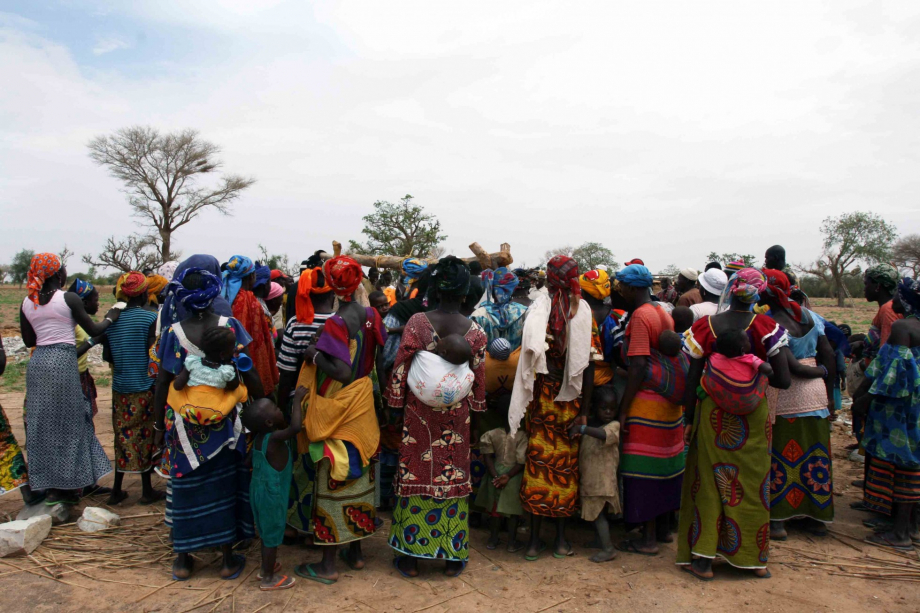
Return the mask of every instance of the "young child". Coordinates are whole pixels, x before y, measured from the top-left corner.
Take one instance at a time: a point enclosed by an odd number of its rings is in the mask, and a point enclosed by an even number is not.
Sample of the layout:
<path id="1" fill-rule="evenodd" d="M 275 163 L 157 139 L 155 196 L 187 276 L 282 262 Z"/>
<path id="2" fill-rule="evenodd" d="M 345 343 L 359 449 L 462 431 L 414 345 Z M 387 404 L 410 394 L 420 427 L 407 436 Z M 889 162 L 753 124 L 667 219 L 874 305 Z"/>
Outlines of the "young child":
<path id="1" fill-rule="evenodd" d="M 255 523 L 262 541 L 262 560 L 260 589 L 264 591 L 281 590 L 293 587 L 295 580 L 291 577 L 280 573 L 280 564 L 276 563 L 277 548 L 283 541 L 286 524 L 288 500 L 292 470 L 292 455 L 289 440 L 295 437 L 303 427 L 302 402 L 310 391 L 301 385 L 296 391 L 293 400 L 291 422 L 285 427 L 283 414 L 279 408 L 267 398 L 259 399 L 243 411 L 242 422 L 254 435 L 252 451 L 252 478 L 250 488 L 251 505 Z"/>
<path id="2" fill-rule="evenodd" d="M 371 307 L 377 310 L 382 319 L 386 317 L 391 307 L 388 297 L 383 292 L 378 290 L 379 291 L 374 291 L 369 294 L 368 299 Z"/>
<path id="3" fill-rule="evenodd" d="M 682 337 L 677 331 L 665 330 L 659 335 L 659 351 L 663 354 L 669 357 L 677 357 L 682 348 Z"/>
<path id="4" fill-rule="evenodd" d="M 462 336 L 458 334 L 451 334 L 439 339 L 434 352 L 449 363 L 456 365 L 468 364 L 472 359 L 472 350 L 467 340 Z"/>
<path id="5" fill-rule="evenodd" d="M 520 497 L 520 491 L 528 441 L 525 431 L 520 429 L 514 437 L 508 436 L 507 417 L 511 396 L 506 394 L 496 402 L 496 412 L 502 418 L 503 427 L 491 430 L 481 435 L 479 448 L 490 478 L 483 479 L 474 506 L 484 509 L 490 517 L 490 537 L 487 543 L 487 549 L 494 550 L 500 545 L 499 538 L 502 517 L 507 518 L 509 539 L 507 552 L 514 553 L 524 548 L 524 543 L 517 541 L 517 529 L 523 513 Z"/>
<path id="6" fill-rule="evenodd" d="M 581 435 L 579 458 L 581 511 L 583 520 L 594 522 L 602 550 L 589 559 L 596 563 L 610 561 L 617 557 L 611 538 L 609 524 L 606 515 L 608 510 L 617 514 L 621 513 L 617 481 L 619 454 L 620 425 L 617 418 L 619 399 L 616 390 L 610 385 L 594 387 L 592 398 L 593 417 L 588 426 L 572 424 L 569 429 L 568 436 Z"/>
<path id="7" fill-rule="evenodd" d="M 738 372 L 750 373 L 752 377 L 755 370 L 768 377 L 773 374 L 773 370 L 769 363 L 762 360 L 755 355 L 751 353 L 751 344 L 747 333 L 741 330 L 734 329 L 723 333 L 716 340 L 716 352 L 714 356 L 721 370 L 726 370 L 722 367 L 730 360 Z"/>
<path id="8" fill-rule="evenodd" d="M 671 313 L 674 324 L 674 329 L 678 334 L 682 334 L 692 326 L 694 322 L 694 313 L 690 308 L 681 306 L 682 307 L 675 307 Z"/>
<path id="9" fill-rule="evenodd" d="M 175 378 L 173 384 L 176 390 L 181 390 L 187 386 L 208 386 L 220 389 L 234 390 L 240 385 L 236 367 L 232 361 L 236 347 L 236 338 L 234 330 L 228 327 L 215 327 L 207 329 L 202 337 L 201 349 L 206 356 L 202 358 L 190 354 L 186 358 L 182 372 Z"/>

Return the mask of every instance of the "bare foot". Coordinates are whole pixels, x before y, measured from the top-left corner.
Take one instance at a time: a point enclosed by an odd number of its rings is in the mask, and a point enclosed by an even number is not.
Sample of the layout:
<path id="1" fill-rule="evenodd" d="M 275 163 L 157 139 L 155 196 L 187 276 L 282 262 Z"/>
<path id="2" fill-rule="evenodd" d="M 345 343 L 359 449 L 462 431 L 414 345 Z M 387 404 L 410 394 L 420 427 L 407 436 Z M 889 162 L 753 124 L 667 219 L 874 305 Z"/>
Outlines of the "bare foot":
<path id="1" fill-rule="evenodd" d="M 128 493 L 123 490 L 113 490 L 105 504 L 109 506 L 114 506 L 118 505 L 122 502 L 128 497 Z"/>
<path id="2" fill-rule="evenodd" d="M 784 541 L 787 539 L 788 535 L 783 522 L 776 522 L 770 521 L 770 540 L 777 541 Z"/>
<path id="3" fill-rule="evenodd" d="M 615 548 L 608 550 L 602 550 L 590 557 L 590 561 L 596 563 L 600 563 L 614 560 L 617 556 Z"/>

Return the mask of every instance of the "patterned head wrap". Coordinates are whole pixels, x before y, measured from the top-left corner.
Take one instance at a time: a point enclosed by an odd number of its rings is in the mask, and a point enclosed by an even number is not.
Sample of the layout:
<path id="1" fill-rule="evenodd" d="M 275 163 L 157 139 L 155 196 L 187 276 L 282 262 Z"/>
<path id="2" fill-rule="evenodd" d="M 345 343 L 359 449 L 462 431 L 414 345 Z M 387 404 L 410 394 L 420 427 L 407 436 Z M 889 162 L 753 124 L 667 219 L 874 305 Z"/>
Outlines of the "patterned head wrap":
<path id="1" fill-rule="evenodd" d="M 732 261 L 725 265 L 724 271 L 730 278 L 732 274 L 739 272 L 740 270 L 745 269 L 745 265 L 743 261 Z"/>
<path id="2" fill-rule="evenodd" d="M 904 277 L 901 282 L 897 285 L 897 292 L 907 317 L 916 316 L 920 313 L 920 281 L 916 281 L 909 277 Z"/>
<path id="3" fill-rule="evenodd" d="M 297 321 L 304 324 L 312 324 L 315 317 L 315 310 L 310 296 L 313 294 L 324 294 L 332 291 L 332 287 L 324 280 L 323 285 L 319 286 L 319 277 L 322 272 L 322 268 L 316 267 L 311 269 L 306 269 L 302 271 L 298 282 L 298 286 L 296 295 L 295 310 Z"/>
<path id="4" fill-rule="evenodd" d="M 95 290 L 94 284 L 79 278 L 76 278 L 70 290 L 77 294 L 80 299 L 84 300 L 90 296 Z"/>
<path id="5" fill-rule="evenodd" d="M 39 304 L 39 293 L 46 280 L 59 272 L 62 266 L 60 258 L 56 255 L 52 253 L 43 253 L 33 255 L 27 277 L 28 299 L 34 303 L 34 308 L 38 308 Z"/>
<path id="6" fill-rule="evenodd" d="M 403 284 L 408 286 L 414 283 L 425 269 L 428 268 L 428 262 L 418 258 L 410 258 L 402 261 L 403 280 Z"/>
<path id="7" fill-rule="evenodd" d="M 802 316 L 801 307 L 796 303 L 789 299 L 791 287 L 788 277 L 781 271 L 773 269 L 762 269 L 767 281 L 767 286 L 765 290 L 765 294 L 777 302 L 777 304 L 791 315 L 796 322 L 802 322 Z"/>
<path id="8" fill-rule="evenodd" d="M 193 312 L 200 312 L 209 308 L 222 289 L 222 283 L 221 278 L 204 269 L 192 267 L 181 271 L 174 280 L 178 284 L 175 293 L 175 297 L 184 308 Z M 200 288 L 192 289 L 186 288 L 183 283 L 186 277 L 193 274 L 199 274 L 201 278 Z"/>
<path id="9" fill-rule="evenodd" d="M 497 305 L 502 305 L 506 304 L 510 301 L 515 290 L 520 282 L 518 276 L 513 272 L 509 271 L 505 266 L 494 271 L 490 270 L 484 270 L 481 276 L 484 292 L 486 300 L 493 302 Z"/>
<path id="10" fill-rule="evenodd" d="M 502 361 L 508 360 L 512 351 L 511 343 L 506 338 L 496 338 L 489 344 L 488 351 L 489 355 L 494 359 Z"/>
<path id="11" fill-rule="evenodd" d="M 588 271 L 579 277 L 579 282 L 581 289 L 589 295 L 599 300 L 603 300 L 609 296 L 611 292 L 611 281 L 608 273 L 604 270 L 597 269 Z"/>
<path id="12" fill-rule="evenodd" d="M 433 268 L 431 279 L 431 286 L 438 295 L 461 296 L 466 296 L 469 291 L 471 275 L 469 268 L 463 261 L 454 256 L 446 256 L 438 261 Z"/>
<path id="13" fill-rule="evenodd" d="M 326 261 L 323 266 L 323 272 L 327 283 L 331 286 L 332 290 L 340 300 L 347 302 L 353 300 L 353 294 L 360 284 L 363 277 L 362 267 L 353 259 L 347 256 L 337 256 Z"/>
<path id="14" fill-rule="evenodd" d="M 279 283 L 271 282 L 268 294 L 266 299 L 271 300 L 280 296 L 284 295 L 284 289 Z"/>
<path id="15" fill-rule="evenodd" d="M 578 264 L 573 258 L 562 255 L 556 255 L 547 264 L 547 286 L 552 302 L 549 320 L 549 326 L 552 333 L 559 342 L 561 347 L 565 347 L 567 338 L 567 323 L 570 318 L 571 308 L 571 295 L 580 298 L 581 292 L 579 277 Z"/>
<path id="16" fill-rule="evenodd" d="M 147 294 L 148 284 L 147 277 L 140 272 L 136 271 L 131 271 L 121 275 L 116 284 L 116 297 L 118 300 L 125 301 L 143 294 Z"/>
<path id="17" fill-rule="evenodd" d="M 157 273 L 160 276 L 164 277 L 168 282 L 173 280 L 177 269 L 179 265 L 179 261 L 170 261 L 163 264 L 158 268 Z"/>
<path id="18" fill-rule="evenodd" d="M 254 271 L 255 277 L 253 284 L 253 288 L 255 288 L 270 282 L 271 278 L 271 269 L 267 266 L 257 266 Z"/>
<path id="19" fill-rule="evenodd" d="M 234 255 L 227 263 L 226 269 L 223 273 L 223 288 L 224 298 L 232 305 L 242 285 L 242 280 L 251 274 L 255 271 L 254 263 L 247 257 L 238 255 Z"/>
<path id="20" fill-rule="evenodd" d="M 219 261 L 213 256 L 205 254 L 195 254 L 181 262 L 178 266 L 172 280 L 166 290 L 166 295 L 162 302 L 159 319 L 157 323 L 157 331 L 158 335 L 173 324 L 182 321 L 191 315 L 190 311 L 186 309 L 177 297 L 177 292 L 182 289 L 180 279 L 184 277 L 180 276 L 189 269 L 195 268 L 199 271 L 205 271 L 220 279 L 221 273 Z M 223 316 L 232 316 L 232 307 L 222 296 L 217 296 L 211 305 L 216 314 Z"/>
<path id="21" fill-rule="evenodd" d="M 147 292 L 151 303 L 158 304 L 158 298 L 160 294 L 168 285 L 168 280 L 164 277 L 158 274 L 156 275 L 147 276 L 148 284 Z"/>
<path id="22" fill-rule="evenodd" d="M 753 268 L 743 268 L 733 275 L 730 279 L 723 293 L 723 303 L 727 295 L 731 295 L 744 304 L 753 305 L 759 300 L 760 294 L 766 286 L 766 279 L 763 273 Z"/>
<path id="23" fill-rule="evenodd" d="M 878 284 L 889 292 L 894 292 L 899 285 L 899 275 L 897 269 L 889 264 L 882 263 L 868 268 L 865 274 L 867 278 Z"/>
<path id="24" fill-rule="evenodd" d="M 633 287 L 644 288 L 652 287 L 653 283 L 653 277 L 649 270 L 644 265 L 638 264 L 631 264 L 616 274 L 616 280 L 620 283 Z"/>

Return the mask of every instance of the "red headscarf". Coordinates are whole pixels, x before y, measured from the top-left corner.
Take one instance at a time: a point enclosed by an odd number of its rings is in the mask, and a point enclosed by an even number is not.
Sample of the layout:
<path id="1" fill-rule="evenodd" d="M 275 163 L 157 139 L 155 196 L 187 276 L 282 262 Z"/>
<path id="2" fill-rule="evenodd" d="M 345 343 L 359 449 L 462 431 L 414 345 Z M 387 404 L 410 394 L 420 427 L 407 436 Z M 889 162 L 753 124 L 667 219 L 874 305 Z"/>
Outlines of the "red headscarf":
<path id="1" fill-rule="evenodd" d="M 125 300 L 145 294 L 147 294 L 148 286 L 148 278 L 140 272 L 135 271 L 131 271 L 122 275 L 119 279 L 116 286 L 116 298 L 120 300 Z"/>
<path id="2" fill-rule="evenodd" d="M 39 293 L 44 284 L 47 279 L 58 273 L 62 265 L 60 258 L 56 255 L 52 253 L 41 253 L 33 256 L 31 260 L 30 268 L 27 275 L 28 299 L 33 302 L 36 309 L 39 305 Z"/>
<path id="3" fill-rule="evenodd" d="M 315 317 L 315 311 L 311 298 L 311 294 L 324 294 L 332 291 L 332 287 L 327 283 L 322 286 L 318 286 L 319 276 L 322 271 L 320 267 L 302 271 L 298 282 L 298 287 L 295 302 L 295 309 L 297 321 L 304 324 L 312 324 Z"/>
<path id="4" fill-rule="evenodd" d="M 559 349 L 564 348 L 566 341 L 566 324 L 570 317 L 571 301 L 571 295 L 581 297 L 578 266 L 577 262 L 569 256 L 557 255 L 547 263 L 547 286 L 552 302 L 549 320 L 549 328 L 560 344 Z"/>
<path id="5" fill-rule="evenodd" d="M 790 288 L 790 283 L 788 277 L 784 272 L 773 269 L 763 269 L 762 271 L 766 278 L 767 282 L 766 294 L 772 298 L 798 322 L 802 322 L 802 315 L 801 308 L 796 302 L 789 300 Z"/>
<path id="6" fill-rule="evenodd" d="M 353 300 L 353 294 L 360 284 L 363 277 L 362 267 L 353 259 L 347 256 L 335 256 L 324 263 L 323 270 L 326 280 L 338 298 L 347 302 Z"/>

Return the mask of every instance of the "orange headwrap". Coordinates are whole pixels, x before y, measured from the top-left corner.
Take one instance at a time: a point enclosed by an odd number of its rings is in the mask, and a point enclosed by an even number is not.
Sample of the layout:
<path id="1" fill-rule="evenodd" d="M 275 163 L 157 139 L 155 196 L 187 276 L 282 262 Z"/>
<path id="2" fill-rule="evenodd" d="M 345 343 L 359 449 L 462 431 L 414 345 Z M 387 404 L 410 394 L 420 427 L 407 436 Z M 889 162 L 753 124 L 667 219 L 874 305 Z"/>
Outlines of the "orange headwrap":
<path id="1" fill-rule="evenodd" d="M 50 253 L 41 253 L 33 256 L 31 260 L 30 267 L 27 276 L 28 297 L 35 305 L 36 309 L 39 305 L 39 293 L 47 279 L 58 273 L 62 266 L 61 260 L 57 255 Z"/>
<path id="2" fill-rule="evenodd" d="M 116 299 L 126 301 L 131 298 L 139 296 L 147 293 L 148 283 L 147 277 L 140 272 L 135 271 L 131 271 L 122 275 L 118 280 L 116 287 Z"/>
<path id="3" fill-rule="evenodd" d="M 322 286 L 317 286 L 319 273 L 323 272 L 321 268 L 317 268 L 302 270 L 298 283 L 295 306 L 297 322 L 305 324 L 309 324 L 313 323 L 315 315 L 314 307 L 311 298 L 311 294 L 324 294 L 332 291 L 332 287 L 327 283 Z"/>
<path id="4" fill-rule="evenodd" d="M 147 291 L 151 303 L 158 304 L 158 297 L 162 290 L 167 286 L 169 282 L 165 277 L 155 274 L 147 277 L 148 284 Z"/>

